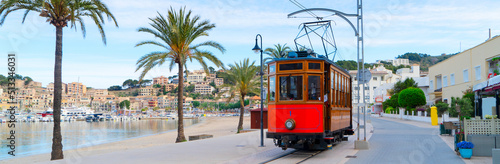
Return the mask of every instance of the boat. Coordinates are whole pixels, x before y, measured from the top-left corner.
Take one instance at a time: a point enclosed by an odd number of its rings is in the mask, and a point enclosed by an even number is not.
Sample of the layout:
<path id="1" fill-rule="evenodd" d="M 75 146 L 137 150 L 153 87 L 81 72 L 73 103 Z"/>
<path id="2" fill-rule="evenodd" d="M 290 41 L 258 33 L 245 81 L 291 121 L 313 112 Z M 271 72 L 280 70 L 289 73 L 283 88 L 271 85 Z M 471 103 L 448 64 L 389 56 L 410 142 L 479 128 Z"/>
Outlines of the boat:
<path id="1" fill-rule="evenodd" d="M 87 116 L 85 120 L 87 122 L 92 122 L 93 117 L 91 116 Z"/>
<path id="2" fill-rule="evenodd" d="M 78 120 L 76 121 L 85 120 L 85 117 L 89 115 L 94 115 L 94 111 L 87 107 L 80 107 L 78 108 L 74 106 L 70 107 L 63 107 L 61 110 L 61 121 L 71 121 Z M 42 116 L 42 118 L 49 116 L 53 117 L 53 110 L 52 108 L 48 108 L 46 111 L 39 113 L 36 114 Z M 42 121 L 46 121 L 51 119 L 42 119 Z"/>
<path id="3" fill-rule="evenodd" d="M 87 107 L 80 107 L 78 108 L 74 106 L 72 107 L 66 107 L 62 109 L 61 114 L 63 116 L 85 116 L 94 114 L 94 111 Z"/>

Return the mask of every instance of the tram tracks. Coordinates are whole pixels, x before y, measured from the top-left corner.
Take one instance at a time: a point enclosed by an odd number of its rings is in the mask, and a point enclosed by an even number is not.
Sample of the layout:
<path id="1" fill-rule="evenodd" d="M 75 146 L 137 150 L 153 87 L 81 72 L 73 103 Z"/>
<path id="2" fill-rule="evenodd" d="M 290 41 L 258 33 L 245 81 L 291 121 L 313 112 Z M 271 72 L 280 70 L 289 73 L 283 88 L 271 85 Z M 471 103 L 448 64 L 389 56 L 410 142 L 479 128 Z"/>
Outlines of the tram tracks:
<path id="1" fill-rule="evenodd" d="M 285 164 L 293 163 L 298 164 L 308 160 L 309 159 L 319 154 L 326 150 L 294 150 L 294 151 L 276 158 L 260 163 L 263 164 L 281 164 L 281 163 Z"/>

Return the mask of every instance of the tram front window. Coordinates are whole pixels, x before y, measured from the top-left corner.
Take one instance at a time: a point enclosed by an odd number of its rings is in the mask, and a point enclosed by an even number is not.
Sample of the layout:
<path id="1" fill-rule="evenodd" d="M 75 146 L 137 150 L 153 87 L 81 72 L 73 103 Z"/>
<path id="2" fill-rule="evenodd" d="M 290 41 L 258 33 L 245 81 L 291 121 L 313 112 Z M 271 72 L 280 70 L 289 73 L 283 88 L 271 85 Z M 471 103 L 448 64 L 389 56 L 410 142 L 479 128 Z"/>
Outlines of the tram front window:
<path id="1" fill-rule="evenodd" d="M 311 100 L 321 100 L 321 96 L 322 97 L 320 92 L 321 90 L 320 86 L 321 86 L 320 80 L 320 76 L 308 76 L 308 99 Z"/>
<path id="2" fill-rule="evenodd" d="M 279 84 L 280 90 L 280 100 L 302 100 L 302 92 L 303 84 L 302 76 L 281 76 L 282 77 L 279 77 L 280 86 Z"/>
<path id="3" fill-rule="evenodd" d="M 269 90 L 270 94 L 269 97 L 269 101 L 275 101 L 275 90 L 276 92 L 275 85 L 275 77 L 271 76 L 270 78 L 269 76 Z"/>

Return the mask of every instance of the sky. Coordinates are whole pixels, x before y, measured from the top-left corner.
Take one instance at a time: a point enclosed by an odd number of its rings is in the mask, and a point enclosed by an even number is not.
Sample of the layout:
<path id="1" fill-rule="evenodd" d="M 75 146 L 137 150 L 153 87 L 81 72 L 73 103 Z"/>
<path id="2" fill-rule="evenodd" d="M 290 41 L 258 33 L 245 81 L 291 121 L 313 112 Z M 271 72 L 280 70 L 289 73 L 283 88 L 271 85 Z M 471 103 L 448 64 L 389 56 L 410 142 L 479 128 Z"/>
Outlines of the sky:
<path id="1" fill-rule="evenodd" d="M 64 28 L 62 74 L 64 83 L 81 82 L 88 87 L 103 89 L 113 85 L 121 85 L 126 79 L 137 79 L 141 72 L 136 70 L 136 62 L 143 55 L 163 49 L 153 46 L 134 46 L 141 41 L 156 39 L 150 34 L 137 32 L 139 27 L 149 27 L 150 19 L 160 14 L 165 15 L 171 7 L 177 10 L 182 7 L 191 10 L 203 20 L 208 20 L 217 26 L 209 32 L 209 36 L 200 38 L 194 42 L 215 41 L 226 47 L 225 54 L 210 48 L 205 49 L 212 52 L 226 65 L 235 63 L 247 58 L 259 65 L 260 55 L 251 51 L 255 44 L 256 35 L 261 34 L 264 49 L 279 43 L 295 48 L 294 40 L 299 32 L 300 23 L 317 21 L 306 14 L 299 15 L 300 18 L 287 18 L 287 14 L 301 10 L 288 0 L 208 0 L 102 0 L 116 17 L 119 27 L 114 26 L 113 22 L 108 22 L 104 25 L 107 41 L 105 46 L 96 27 L 89 19 L 84 19 L 87 33 L 84 38 L 80 29 Z M 364 24 L 364 47 L 365 61 L 369 63 L 382 59 L 392 59 L 407 52 L 426 53 L 432 55 L 455 53 L 474 47 L 488 39 L 490 28 L 492 36 L 500 35 L 500 1 L 494 0 L 473 1 L 467 0 L 440 1 L 426 0 L 405 0 L 369 1 L 365 0 L 363 4 Z M 53 81 L 55 42 L 55 27 L 49 24 L 35 13 L 29 14 L 25 22 L 21 22 L 24 11 L 17 11 L 9 15 L 0 29 L 0 55 L 0 70 L 0 74 L 7 74 L 7 54 L 15 53 L 17 58 L 16 73 L 30 77 L 44 86 Z M 344 19 L 335 16 L 323 18 L 331 21 L 336 43 L 338 49 L 334 60 L 356 60 L 356 38 L 352 29 Z M 356 13 L 356 0 L 296 0 L 308 8 L 328 8 L 347 13 Z M 149 79 L 160 76 L 171 76 L 177 74 L 177 67 L 170 71 L 166 64 L 150 71 L 144 78 Z M 201 68 L 199 63 L 188 63 L 188 70 L 196 70 Z M 330 16 L 325 12 L 314 12 L 319 16 Z M 354 24 L 356 19 L 350 19 Z"/>

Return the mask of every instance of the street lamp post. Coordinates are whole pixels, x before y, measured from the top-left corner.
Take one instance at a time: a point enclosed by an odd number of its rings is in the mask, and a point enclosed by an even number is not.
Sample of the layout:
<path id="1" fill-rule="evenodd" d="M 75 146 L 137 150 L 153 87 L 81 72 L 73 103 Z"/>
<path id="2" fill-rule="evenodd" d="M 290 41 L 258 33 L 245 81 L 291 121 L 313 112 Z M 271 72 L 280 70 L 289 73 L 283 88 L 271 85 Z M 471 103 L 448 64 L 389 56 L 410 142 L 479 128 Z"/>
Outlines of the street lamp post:
<path id="1" fill-rule="evenodd" d="M 261 47 L 262 47 L 262 36 L 259 34 L 257 34 L 254 48 L 251 50 L 254 50 L 257 54 L 260 50 L 260 79 L 261 83 L 260 90 L 260 112 L 260 131 L 261 137 L 260 139 L 261 143 L 260 147 L 264 147 L 263 138 L 263 95 L 264 97 L 263 92 L 263 58 L 263 51 Z M 260 48 L 258 45 L 258 37 L 260 37 Z"/>

